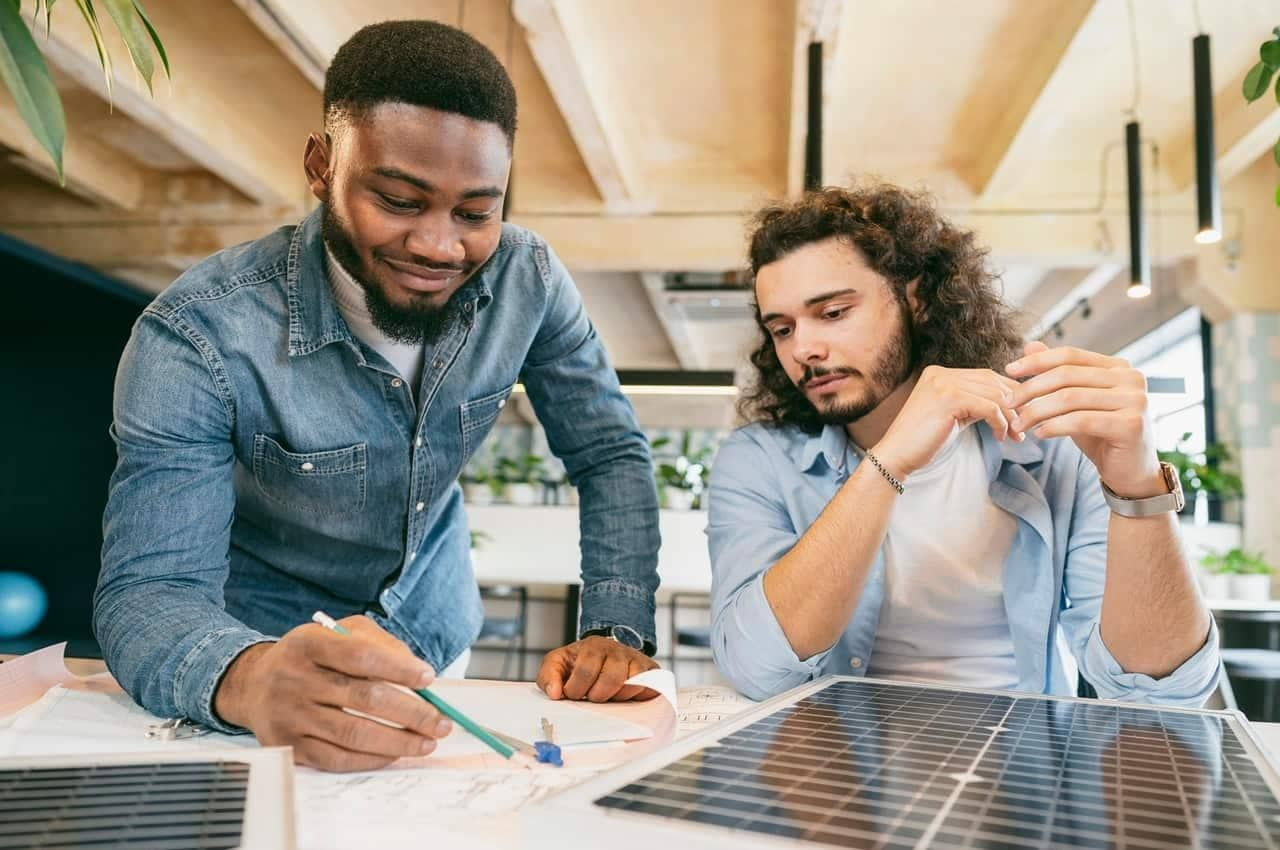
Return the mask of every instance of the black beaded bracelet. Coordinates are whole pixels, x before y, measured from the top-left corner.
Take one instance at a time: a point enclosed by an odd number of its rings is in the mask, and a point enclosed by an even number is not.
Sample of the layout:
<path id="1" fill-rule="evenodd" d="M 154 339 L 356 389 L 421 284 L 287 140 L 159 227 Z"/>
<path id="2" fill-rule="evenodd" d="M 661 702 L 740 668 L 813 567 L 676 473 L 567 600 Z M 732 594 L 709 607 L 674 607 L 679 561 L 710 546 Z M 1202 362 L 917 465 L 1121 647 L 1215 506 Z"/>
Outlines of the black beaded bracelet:
<path id="1" fill-rule="evenodd" d="M 903 494 L 905 489 L 902 483 L 884 467 L 871 451 L 866 451 L 865 456 L 894 488 L 900 496 Z"/>

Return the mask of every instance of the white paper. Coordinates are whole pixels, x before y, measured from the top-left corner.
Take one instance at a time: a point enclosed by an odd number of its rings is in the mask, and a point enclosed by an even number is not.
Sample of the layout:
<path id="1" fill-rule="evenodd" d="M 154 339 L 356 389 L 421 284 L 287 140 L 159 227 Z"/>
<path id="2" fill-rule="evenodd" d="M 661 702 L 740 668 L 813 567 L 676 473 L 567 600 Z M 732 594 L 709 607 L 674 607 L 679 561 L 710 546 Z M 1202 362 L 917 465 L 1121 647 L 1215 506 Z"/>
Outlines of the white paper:
<path id="1" fill-rule="evenodd" d="M 441 680 L 432 684 L 430 689 L 471 719 L 484 726 L 529 743 L 543 739 L 540 720 L 545 716 L 554 726 L 555 743 L 563 749 L 646 739 L 655 735 L 652 727 L 601 712 L 581 703 L 565 700 L 551 700 L 533 683 L 516 688 L 505 684 L 487 687 L 473 680 Z M 489 751 L 487 746 L 455 724 L 453 733 L 441 741 L 432 757 L 443 758 Z M 626 684 L 638 684 L 659 691 L 675 713 L 674 678 L 668 670 L 652 670 L 629 679 Z"/>
<path id="2" fill-rule="evenodd" d="M 71 674 L 66 670 L 63 659 L 66 643 L 62 642 L 27 654 L 0 664 L 0 717 L 5 717 L 31 704 L 42 697 L 52 687 L 70 678 Z"/>

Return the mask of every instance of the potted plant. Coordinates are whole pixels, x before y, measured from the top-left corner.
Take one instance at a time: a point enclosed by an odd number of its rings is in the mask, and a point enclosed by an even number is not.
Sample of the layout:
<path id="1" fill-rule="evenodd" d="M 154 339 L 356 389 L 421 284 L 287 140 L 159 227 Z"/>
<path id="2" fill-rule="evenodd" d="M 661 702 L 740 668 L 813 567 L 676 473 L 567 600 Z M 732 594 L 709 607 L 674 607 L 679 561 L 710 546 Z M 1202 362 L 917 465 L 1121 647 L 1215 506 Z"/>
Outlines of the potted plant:
<path id="1" fill-rule="evenodd" d="M 492 539 L 490 535 L 483 531 L 473 529 L 469 531 L 470 537 L 470 542 L 469 549 L 470 557 L 473 567 L 477 562 L 479 551 L 483 547 L 484 543 Z"/>
<path id="2" fill-rule="evenodd" d="M 1203 453 L 1191 453 L 1185 450 L 1185 445 L 1192 435 L 1185 431 L 1173 450 L 1158 452 L 1159 458 L 1177 469 L 1186 499 L 1186 506 L 1183 511 L 1183 515 L 1194 515 L 1198 498 L 1210 502 L 1238 496 L 1242 494 L 1242 483 L 1239 476 L 1222 468 L 1232 460 L 1230 450 L 1222 443 L 1209 443 Z"/>
<path id="3" fill-rule="evenodd" d="M 710 447 L 705 447 L 695 452 L 691 451 L 691 432 L 685 430 L 682 436 L 680 454 L 670 462 L 659 462 L 655 472 L 662 504 L 668 508 L 678 510 L 690 510 L 697 504 L 705 488 L 710 469 L 709 465 Z M 656 450 L 666 447 L 671 441 L 665 436 L 651 442 L 651 449 Z"/>
<path id="4" fill-rule="evenodd" d="M 1229 599 L 1243 601 L 1267 601 L 1270 597 L 1270 589 L 1273 567 L 1262 559 L 1261 553 L 1249 553 L 1240 548 L 1234 548 L 1225 552 L 1209 552 L 1202 557 L 1200 563 L 1207 573 L 1203 581 L 1206 596 L 1215 599 Z"/>
<path id="5" fill-rule="evenodd" d="M 546 473 L 544 461 L 539 455 L 526 454 L 517 458 L 503 457 L 499 458 L 496 467 L 497 474 L 504 486 L 507 501 L 512 505 L 527 506 L 538 504 L 540 500 L 540 484 Z"/>
<path id="6" fill-rule="evenodd" d="M 465 501 L 469 504 L 480 506 L 491 505 L 501 492 L 501 481 L 484 469 L 478 467 L 464 471 L 460 478 L 462 483 Z"/>

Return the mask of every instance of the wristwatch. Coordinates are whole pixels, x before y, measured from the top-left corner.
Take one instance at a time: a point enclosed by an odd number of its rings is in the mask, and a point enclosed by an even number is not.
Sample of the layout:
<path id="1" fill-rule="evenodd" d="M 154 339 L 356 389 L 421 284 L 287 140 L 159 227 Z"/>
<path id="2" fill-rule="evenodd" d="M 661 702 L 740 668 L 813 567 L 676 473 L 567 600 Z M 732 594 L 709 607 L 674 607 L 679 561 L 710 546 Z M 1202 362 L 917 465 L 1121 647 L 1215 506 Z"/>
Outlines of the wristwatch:
<path id="1" fill-rule="evenodd" d="M 643 653 L 651 657 L 655 654 L 656 648 L 646 640 L 634 629 L 628 626 L 619 624 L 610 627 L 593 629 L 582 633 L 583 638 L 591 636 L 601 636 L 606 637 L 627 647 Z"/>
<path id="2" fill-rule="evenodd" d="M 1104 497 L 1112 512 L 1120 516 L 1132 518 L 1140 518 L 1153 516 L 1170 511 L 1177 513 L 1181 511 L 1185 505 L 1185 499 L 1178 471 L 1170 463 L 1160 462 L 1160 467 L 1164 480 L 1170 491 L 1170 493 L 1142 499 L 1127 499 L 1117 495 L 1103 483 L 1102 488 Z"/>

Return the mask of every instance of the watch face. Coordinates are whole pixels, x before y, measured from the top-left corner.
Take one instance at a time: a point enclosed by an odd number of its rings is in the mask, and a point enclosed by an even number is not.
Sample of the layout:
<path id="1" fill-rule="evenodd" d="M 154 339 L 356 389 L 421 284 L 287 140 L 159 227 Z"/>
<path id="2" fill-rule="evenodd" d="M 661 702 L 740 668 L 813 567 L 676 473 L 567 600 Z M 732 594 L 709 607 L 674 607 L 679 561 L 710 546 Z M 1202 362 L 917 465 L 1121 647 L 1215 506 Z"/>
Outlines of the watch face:
<path id="1" fill-rule="evenodd" d="M 633 629 L 624 625 L 614 625 L 610 631 L 611 637 L 616 641 L 628 647 L 639 651 L 643 649 L 644 643 L 643 638 Z"/>

